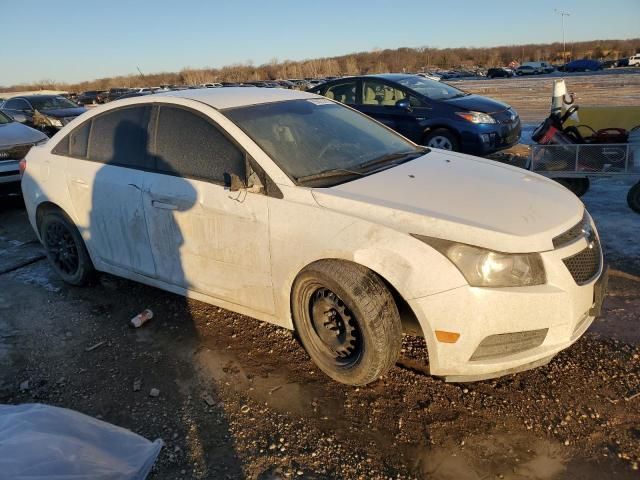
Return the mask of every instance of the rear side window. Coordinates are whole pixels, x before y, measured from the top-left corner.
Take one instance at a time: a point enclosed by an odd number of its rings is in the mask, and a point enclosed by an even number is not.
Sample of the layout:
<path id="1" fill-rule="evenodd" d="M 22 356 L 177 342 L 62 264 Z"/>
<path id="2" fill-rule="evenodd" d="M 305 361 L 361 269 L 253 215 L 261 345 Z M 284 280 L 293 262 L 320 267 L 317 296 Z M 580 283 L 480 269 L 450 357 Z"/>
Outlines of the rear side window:
<path id="1" fill-rule="evenodd" d="M 229 174 L 234 173 L 241 178 L 245 179 L 245 160 L 243 152 L 237 147 L 207 119 L 194 112 L 180 108 L 161 105 L 158 116 L 155 141 L 156 168 L 159 173 L 168 173 L 185 177 L 191 177 L 221 183 L 228 183 Z"/>
<path id="2" fill-rule="evenodd" d="M 76 158 L 85 159 L 87 155 L 87 152 L 89 136 L 92 121 L 90 120 L 77 127 L 70 133 L 63 138 L 54 148 L 51 153 L 66 156 L 70 156 Z"/>
<path id="3" fill-rule="evenodd" d="M 150 106 L 137 106 L 123 108 L 105 113 L 94 118 L 89 142 L 88 157 L 91 160 L 125 167 L 150 170 L 154 167 L 152 158 L 148 153 L 148 125 L 151 108 Z"/>

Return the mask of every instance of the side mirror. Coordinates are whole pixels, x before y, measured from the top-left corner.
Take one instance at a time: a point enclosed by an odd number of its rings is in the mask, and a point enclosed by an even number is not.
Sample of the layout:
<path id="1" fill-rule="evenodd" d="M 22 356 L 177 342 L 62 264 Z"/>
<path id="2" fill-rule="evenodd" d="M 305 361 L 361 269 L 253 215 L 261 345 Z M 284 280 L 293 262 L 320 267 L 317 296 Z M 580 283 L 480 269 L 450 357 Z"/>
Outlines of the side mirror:
<path id="1" fill-rule="evenodd" d="M 398 100 L 395 104 L 396 107 L 406 111 L 412 111 L 412 107 L 411 107 L 409 99 L 405 98 L 405 99 Z"/>

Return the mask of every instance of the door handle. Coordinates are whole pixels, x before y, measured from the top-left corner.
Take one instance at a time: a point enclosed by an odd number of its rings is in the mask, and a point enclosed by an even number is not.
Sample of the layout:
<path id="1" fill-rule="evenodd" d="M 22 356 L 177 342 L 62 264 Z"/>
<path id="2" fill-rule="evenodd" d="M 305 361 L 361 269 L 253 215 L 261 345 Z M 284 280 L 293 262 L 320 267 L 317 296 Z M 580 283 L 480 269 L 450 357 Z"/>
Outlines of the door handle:
<path id="1" fill-rule="evenodd" d="M 169 210 L 177 210 L 178 206 L 176 205 L 158 201 L 156 200 L 152 200 L 151 205 L 155 208 Z"/>

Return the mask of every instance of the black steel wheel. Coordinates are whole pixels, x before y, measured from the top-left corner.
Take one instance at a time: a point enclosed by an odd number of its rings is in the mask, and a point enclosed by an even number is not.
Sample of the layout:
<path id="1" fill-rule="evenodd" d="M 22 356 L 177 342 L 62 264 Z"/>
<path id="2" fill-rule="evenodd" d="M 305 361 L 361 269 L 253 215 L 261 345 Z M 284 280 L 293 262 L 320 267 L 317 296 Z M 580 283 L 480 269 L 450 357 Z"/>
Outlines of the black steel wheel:
<path id="1" fill-rule="evenodd" d="M 94 268 L 82 239 L 76 227 L 64 213 L 58 210 L 49 210 L 43 216 L 39 225 L 40 236 L 47 256 L 55 271 L 64 281 L 73 285 L 83 285 L 89 281 L 94 272 Z"/>
<path id="2" fill-rule="evenodd" d="M 399 314 L 393 297 L 380 277 L 363 266 L 341 260 L 324 260 L 313 263 L 301 272 L 294 283 L 291 302 L 294 325 L 301 341 L 311 358 L 322 371 L 335 380 L 352 385 L 364 385 L 374 381 L 389 370 L 396 360 L 400 350 L 402 338 L 402 328 Z"/>

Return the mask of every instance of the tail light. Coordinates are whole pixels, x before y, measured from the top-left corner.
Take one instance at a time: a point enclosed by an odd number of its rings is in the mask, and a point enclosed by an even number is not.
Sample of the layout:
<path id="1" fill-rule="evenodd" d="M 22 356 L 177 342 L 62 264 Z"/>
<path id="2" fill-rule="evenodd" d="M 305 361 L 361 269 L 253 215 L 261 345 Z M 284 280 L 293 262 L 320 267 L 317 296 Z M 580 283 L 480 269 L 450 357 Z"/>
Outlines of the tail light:
<path id="1" fill-rule="evenodd" d="M 27 167 L 26 158 L 24 158 L 20 160 L 19 165 L 20 176 L 22 177 Z"/>

